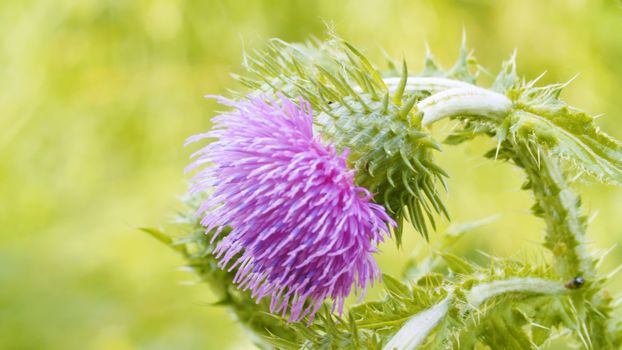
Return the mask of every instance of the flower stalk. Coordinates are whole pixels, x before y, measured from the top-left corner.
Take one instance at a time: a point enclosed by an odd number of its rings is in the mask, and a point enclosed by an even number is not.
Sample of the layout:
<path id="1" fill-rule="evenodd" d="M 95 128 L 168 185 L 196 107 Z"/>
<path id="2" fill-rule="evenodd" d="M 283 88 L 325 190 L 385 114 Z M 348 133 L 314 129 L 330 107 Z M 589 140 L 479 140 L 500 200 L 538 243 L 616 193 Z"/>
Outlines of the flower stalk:
<path id="1" fill-rule="evenodd" d="M 512 102 L 508 98 L 501 94 L 488 90 L 477 87 L 458 87 L 448 89 L 434 94 L 418 103 L 417 106 L 423 113 L 422 123 L 426 126 L 442 119 L 461 116 L 470 116 L 494 119 L 501 119 L 508 114 L 512 106 Z"/>

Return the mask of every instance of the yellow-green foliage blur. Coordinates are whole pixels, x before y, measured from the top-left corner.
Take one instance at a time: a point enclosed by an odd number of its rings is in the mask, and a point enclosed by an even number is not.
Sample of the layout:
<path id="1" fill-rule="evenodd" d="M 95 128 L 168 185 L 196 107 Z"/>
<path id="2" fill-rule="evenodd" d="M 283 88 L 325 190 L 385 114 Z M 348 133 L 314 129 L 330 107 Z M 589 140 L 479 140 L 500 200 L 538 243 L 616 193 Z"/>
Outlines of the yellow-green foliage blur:
<path id="1" fill-rule="evenodd" d="M 242 50 L 259 48 L 272 36 L 295 42 L 324 34 L 327 22 L 381 65 L 384 51 L 395 57 L 405 57 L 413 71 L 421 69 L 426 41 L 439 60 L 449 66 L 457 55 L 463 28 L 480 64 L 494 74 L 516 47 L 520 72 L 532 79 L 546 70 L 545 83 L 565 81 L 580 73 L 563 95 L 567 101 L 594 114 L 603 114 L 599 124 L 612 135 L 622 139 L 622 9 L 620 2 L 600 0 L 441 1 L 387 0 L 259 0 L 255 1 L 171 0 L 4 0 L 0 2 L 0 349 L 252 349 L 248 337 L 223 309 L 210 306 L 214 299 L 206 285 L 186 285 L 195 277 L 176 269 L 184 262 L 168 248 L 138 231 L 136 227 L 165 225 L 179 205 L 176 198 L 186 190 L 184 170 L 191 150 L 181 147 L 186 136 L 208 130 L 216 105 L 202 96 L 240 87 L 228 75 L 239 70 Z M 439 160 L 451 177 L 446 198 L 455 223 L 498 215 L 497 221 L 473 232 L 457 247 L 458 253 L 485 262 L 477 250 L 525 259 L 542 259 L 538 244 L 543 226 L 529 215 L 530 197 L 519 189 L 521 174 L 510 166 L 482 159 L 481 154 L 493 145 L 482 139 L 466 146 L 446 147 Z M 622 240 L 622 190 L 597 184 L 583 187 L 585 208 L 596 215 L 589 233 L 594 249 L 608 248 Z M 384 245 L 380 264 L 387 271 L 397 273 L 414 249 L 432 250 L 416 233 L 407 232 L 405 249 L 398 252 L 392 243 Z M 607 272 L 622 262 L 622 246 L 615 249 L 602 269 Z M 622 278 L 617 277 L 610 286 L 613 294 L 622 290 Z M 451 125 L 442 123 L 435 132 L 442 134 Z M 433 244 L 449 222 L 430 238 Z M 483 82 L 492 79 L 484 73 Z"/>

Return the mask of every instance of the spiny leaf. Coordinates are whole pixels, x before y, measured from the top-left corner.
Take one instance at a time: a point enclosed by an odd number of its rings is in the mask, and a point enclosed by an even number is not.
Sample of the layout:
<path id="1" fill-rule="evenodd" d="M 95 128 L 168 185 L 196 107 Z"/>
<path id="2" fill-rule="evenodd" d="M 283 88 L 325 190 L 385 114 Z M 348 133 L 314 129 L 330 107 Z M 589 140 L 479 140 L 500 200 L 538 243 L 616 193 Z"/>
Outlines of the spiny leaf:
<path id="1" fill-rule="evenodd" d="M 505 93 L 512 88 L 518 85 L 519 79 L 516 70 L 516 52 L 515 50 L 509 60 L 503 62 L 501 71 L 497 76 L 492 86 L 492 90 L 502 93 Z"/>
<path id="2" fill-rule="evenodd" d="M 383 274 L 382 278 L 384 286 L 389 293 L 394 296 L 400 298 L 406 298 L 410 297 L 411 293 L 408 287 L 394 278 L 386 274 Z"/>
<path id="3" fill-rule="evenodd" d="M 424 69 L 419 76 L 424 77 L 440 77 L 458 80 L 473 84 L 476 82 L 477 75 L 477 71 L 473 72 L 473 67 L 476 66 L 476 59 L 469 50 L 466 45 L 466 35 L 463 35 L 463 39 L 457 60 L 451 68 L 445 71 L 440 66 L 435 60 L 428 45 L 426 43 L 426 54 L 424 62 Z"/>
<path id="4" fill-rule="evenodd" d="M 471 71 L 470 67 L 476 65 L 476 61 L 466 45 L 466 35 L 467 34 L 463 33 L 462 41 L 457 61 L 452 68 L 447 71 L 446 77 L 449 78 L 464 81 L 473 84 L 476 82 L 477 74 L 477 70 L 474 75 Z"/>
<path id="5" fill-rule="evenodd" d="M 512 124 L 509 131 L 513 134 L 523 135 L 528 138 L 533 137 L 536 142 L 545 146 L 551 154 L 565 160 L 569 165 L 580 173 L 587 174 L 600 181 L 622 184 L 622 143 L 601 132 L 595 124 L 594 119 L 585 113 L 560 105 L 555 106 L 526 104 L 511 114 Z"/>
<path id="6" fill-rule="evenodd" d="M 443 259 L 447 264 L 450 269 L 455 273 L 466 275 L 473 272 L 473 266 L 469 263 L 463 259 L 455 255 L 448 253 L 438 253 Z"/>
<path id="7" fill-rule="evenodd" d="M 426 54 L 424 62 L 424 69 L 420 75 L 420 76 L 425 77 L 444 77 L 445 73 L 443 71 L 436 62 L 434 57 L 430 49 L 428 44 L 426 42 Z"/>
<path id="8" fill-rule="evenodd" d="M 175 244 L 172 238 L 164 233 L 160 230 L 154 228 L 142 227 L 138 229 L 148 234 L 155 238 L 159 241 L 183 254 L 187 253 L 186 247 L 182 245 Z"/>

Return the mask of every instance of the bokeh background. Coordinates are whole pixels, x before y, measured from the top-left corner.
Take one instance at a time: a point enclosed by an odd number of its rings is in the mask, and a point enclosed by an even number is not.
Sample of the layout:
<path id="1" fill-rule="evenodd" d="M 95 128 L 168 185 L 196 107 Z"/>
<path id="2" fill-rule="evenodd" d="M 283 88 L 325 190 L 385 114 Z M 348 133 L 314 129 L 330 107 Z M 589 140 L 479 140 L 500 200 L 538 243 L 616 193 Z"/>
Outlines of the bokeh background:
<path id="1" fill-rule="evenodd" d="M 516 47 L 520 71 L 530 79 L 547 70 L 544 82 L 564 81 L 581 74 L 563 95 L 571 104 L 601 115 L 600 126 L 622 139 L 622 8 L 619 1 L 591 0 L 452 1 L 360 0 L 259 0 L 255 1 L 173 0 L 4 0 L 0 2 L 0 349 L 252 349 L 247 336 L 224 310 L 208 305 L 215 300 L 206 286 L 185 284 L 194 277 L 176 269 L 184 262 L 170 250 L 136 229 L 141 226 L 165 225 L 179 205 L 176 198 L 186 190 L 184 171 L 191 149 L 182 148 L 185 137 L 206 130 L 216 105 L 202 96 L 238 87 L 228 74 L 239 69 L 242 49 L 261 48 L 270 36 L 299 42 L 313 35 L 322 37 L 328 22 L 380 64 L 383 50 L 396 57 L 405 56 L 413 70 L 421 69 L 426 40 L 441 63 L 452 64 L 464 29 L 481 65 L 493 74 Z M 458 252 L 480 260 L 477 249 L 504 256 L 539 259 L 538 243 L 543 226 L 529 215 L 529 195 L 518 190 L 522 175 L 510 167 L 484 160 L 480 155 L 492 145 L 483 139 L 467 146 L 446 149 L 439 160 L 452 176 L 447 198 L 455 223 L 497 215 L 497 220 L 469 234 L 457 247 Z M 584 203 L 591 214 L 598 213 L 589 232 L 594 249 L 608 248 L 622 240 L 622 190 L 597 184 L 579 187 L 585 191 Z M 431 250 L 417 234 L 406 235 L 406 248 L 399 252 L 387 244 L 380 262 L 385 270 L 396 273 L 414 248 Z M 603 269 L 607 272 L 622 262 L 622 246 L 613 250 Z M 617 276 L 610 285 L 613 295 L 622 290 L 622 280 Z M 448 224 L 443 224 L 440 233 L 432 235 L 433 244 Z M 440 126 L 435 132 L 442 134 L 449 126 Z M 484 83 L 492 78 L 483 73 Z"/>

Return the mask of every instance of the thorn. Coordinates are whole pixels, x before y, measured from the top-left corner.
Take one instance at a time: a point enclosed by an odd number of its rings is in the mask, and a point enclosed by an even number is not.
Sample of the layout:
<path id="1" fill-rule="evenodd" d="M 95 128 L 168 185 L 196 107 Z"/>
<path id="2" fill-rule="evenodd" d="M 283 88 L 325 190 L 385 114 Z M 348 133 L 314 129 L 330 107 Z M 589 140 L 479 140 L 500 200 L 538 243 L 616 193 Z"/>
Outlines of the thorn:
<path id="1" fill-rule="evenodd" d="M 402 107 L 399 112 L 400 118 L 405 118 L 412 109 L 415 104 L 417 97 L 417 95 L 412 95 L 406 102 Z"/>
<path id="2" fill-rule="evenodd" d="M 426 53 L 424 61 L 424 74 L 426 73 L 429 75 L 433 75 L 437 73 L 438 73 L 439 67 L 435 60 L 429 45 L 426 41 L 425 46 Z"/>
<path id="3" fill-rule="evenodd" d="M 432 53 L 428 42 L 426 40 L 424 43 L 426 54 L 426 58 L 428 57 L 432 57 Z"/>
<path id="4" fill-rule="evenodd" d="M 477 73 L 482 72 L 488 76 L 493 76 L 493 73 L 491 72 L 485 67 L 478 64 L 476 65 Z"/>
<path id="5" fill-rule="evenodd" d="M 580 76 L 580 73 L 576 73 L 573 77 L 566 82 L 562 84 L 561 83 L 560 89 L 562 89 L 566 87 L 574 81 L 574 80 Z"/>
<path id="6" fill-rule="evenodd" d="M 387 114 L 386 113 L 388 109 L 389 95 L 388 89 L 387 91 L 384 95 L 382 101 L 382 108 L 383 114 Z"/>
<path id="7" fill-rule="evenodd" d="M 404 90 L 407 82 L 408 76 L 408 71 L 407 64 L 405 58 L 402 58 L 402 73 L 399 84 L 398 85 L 394 93 L 393 100 L 394 103 L 399 106 L 401 105 L 403 94 L 404 96 Z"/>
<path id="8" fill-rule="evenodd" d="M 495 156 L 494 160 L 497 161 L 499 153 L 501 146 L 502 141 L 500 140 L 499 139 L 497 146 L 495 154 Z"/>
<path id="9" fill-rule="evenodd" d="M 389 54 L 385 49 L 381 49 L 382 54 L 384 58 L 387 62 L 389 70 L 397 70 L 397 65 L 395 61 Z"/>
<path id="10" fill-rule="evenodd" d="M 241 42 L 242 58 L 242 64 L 244 67 L 248 67 L 248 55 L 246 50 L 243 36 L 240 34 L 239 38 Z"/>
<path id="11" fill-rule="evenodd" d="M 584 172 L 581 171 L 579 172 L 568 181 L 569 183 L 573 183 L 577 181 L 579 179 L 584 175 Z"/>
<path id="12" fill-rule="evenodd" d="M 546 75 L 548 71 L 544 70 L 539 76 L 532 80 L 530 82 L 526 84 L 526 87 L 529 88 L 533 87 L 540 79 Z"/>
<path id="13" fill-rule="evenodd" d="M 589 224 L 590 224 L 597 218 L 600 213 L 598 210 L 596 210 L 588 217 L 587 222 Z"/>
<path id="14" fill-rule="evenodd" d="M 611 278 L 615 275 L 621 270 L 622 270 L 622 264 L 620 265 L 606 275 L 606 279 L 610 279 Z"/>
<path id="15" fill-rule="evenodd" d="M 467 35 L 465 26 L 463 24 L 462 32 L 461 45 L 462 49 L 466 49 L 467 43 Z"/>
<path id="16" fill-rule="evenodd" d="M 466 60 L 469 54 L 467 47 L 467 37 L 466 30 L 463 26 L 462 34 L 460 51 L 459 52 L 460 60 L 464 60 L 466 64 Z"/>
<path id="17" fill-rule="evenodd" d="M 517 53 L 518 49 L 516 48 L 514 48 L 510 57 L 510 62 L 512 62 L 515 66 L 517 55 Z"/>
<path id="18" fill-rule="evenodd" d="M 597 262 L 595 265 L 595 269 L 598 270 L 604 261 L 607 256 L 616 248 L 618 244 L 617 243 L 615 244 L 601 253 L 598 255 L 600 255 L 597 260 Z"/>

